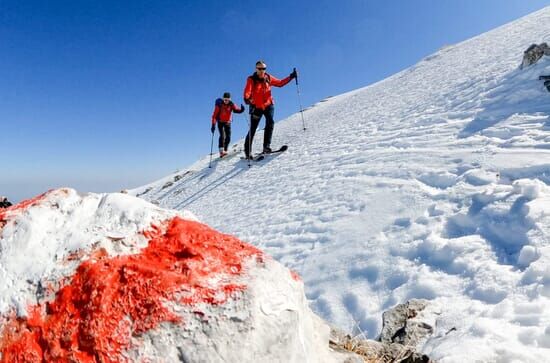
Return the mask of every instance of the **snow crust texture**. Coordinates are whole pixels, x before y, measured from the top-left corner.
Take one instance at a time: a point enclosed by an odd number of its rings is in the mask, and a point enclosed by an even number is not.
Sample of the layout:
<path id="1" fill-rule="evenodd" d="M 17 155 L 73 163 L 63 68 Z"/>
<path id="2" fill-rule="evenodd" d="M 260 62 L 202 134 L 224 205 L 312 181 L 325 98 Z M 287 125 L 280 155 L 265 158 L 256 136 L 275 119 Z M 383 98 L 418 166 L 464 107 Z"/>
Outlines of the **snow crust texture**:
<path id="1" fill-rule="evenodd" d="M 410 68 L 374 85 L 321 101 L 304 112 L 307 129 L 304 133 L 299 113 L 276 124 L 273 145 L 289 144 L 289 151 L 248 166 L 236 156 L 217 161 L 208 169 L 208 156 L 184 170 L 130 192 L 165 207 L 191 211 L 209 225 L 254 244 L 303 276 L 311 308 L 337 327 L 373 338 L 380 334 L 382 311 L 413 298 L 429 299 L 436 323 L 434 336 L 417 348 L 439 362 L 549 362 L 550 342 L 550 96 L 538 76 L 550 74 L 550 57 L 542 57 L 537 64 L 519 70 L 524 50 L 533 43 L 549 42 L 550 7 L 528 16 L 464 42 L 444 48 Z"/>

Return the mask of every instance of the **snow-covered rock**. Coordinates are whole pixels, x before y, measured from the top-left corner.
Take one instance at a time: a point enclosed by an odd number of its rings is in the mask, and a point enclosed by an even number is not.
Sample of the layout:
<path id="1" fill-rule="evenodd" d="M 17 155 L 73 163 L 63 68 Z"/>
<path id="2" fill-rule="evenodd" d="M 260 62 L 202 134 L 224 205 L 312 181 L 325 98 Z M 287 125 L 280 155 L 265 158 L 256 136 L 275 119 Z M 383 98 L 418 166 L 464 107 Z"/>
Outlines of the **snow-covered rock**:
<path id="1" fill-rule="evenodd" d="M 0 362 L 138 362 L 342 362 L 351 355 L 333 352 L 328 345 L 329 327 L 309 309 L 301 278 L 259 250 L 231 236 L 222 234 L 198 222 L 191 214 L 168 211 L 126 194 L 80 194 L 70 189 L 59 189 L 1 211 L 0 252 Z"/>

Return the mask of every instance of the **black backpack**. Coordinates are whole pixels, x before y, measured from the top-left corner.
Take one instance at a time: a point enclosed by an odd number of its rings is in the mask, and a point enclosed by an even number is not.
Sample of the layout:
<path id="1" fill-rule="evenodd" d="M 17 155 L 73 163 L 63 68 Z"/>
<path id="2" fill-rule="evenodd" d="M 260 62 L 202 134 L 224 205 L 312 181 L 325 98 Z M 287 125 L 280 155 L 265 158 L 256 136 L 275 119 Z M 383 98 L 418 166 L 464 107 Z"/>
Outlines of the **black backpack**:
<path id="1" fill-rule="evenodd" d="M 221 98 L 217 98 L 215 102 L 215 106 L 219 106 L 223 105 L 223 99 Z M 233 102 L 231 101 L 229 101 L 228 105 L 231 106 L 233 105 Z"/>
<path id="2" fill-rule="evenodd" d="M 263 80 L 258 77 L 257 73 L 253 73 L 250 77 L 254 83 L 262 82 L 266 82 L 266 83 L 270 84 L 271 80 L 271 79 L 270 75 L 266 73 L 265 76 L 265 78 Z"/>

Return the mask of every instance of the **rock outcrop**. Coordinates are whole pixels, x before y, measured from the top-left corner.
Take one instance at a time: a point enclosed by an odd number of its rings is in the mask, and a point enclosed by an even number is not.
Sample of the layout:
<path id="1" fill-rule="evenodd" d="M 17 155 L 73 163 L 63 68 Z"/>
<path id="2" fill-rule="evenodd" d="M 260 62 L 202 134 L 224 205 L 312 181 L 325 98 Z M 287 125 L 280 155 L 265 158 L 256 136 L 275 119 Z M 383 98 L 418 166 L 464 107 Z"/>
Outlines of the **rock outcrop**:
<path id="1" fill-rule="evenodd" d="M 532 44 L 524 53 L 523 59 L 519 69 L 521 69 L 534 64 L 538 62 L 543 56 L 550 56 L 550 47 L 545 42 L 540 44 Z"/>
<path id="2" fill-rule="evenodd" d="M 423 343 L 433 332 L 435 324 L 426 317 L 422 317 L 422 312 L 428 305 L 427 301 L 413 299 L 404 304 L 400 304 L 383 314 L 383 328 L 378 341 L 363 339 L 351 336 L 335 328 L 331 330 L 330 344 L 336 350 L 353 352 L 361 356 L 364 362 L 391 363 L 428 363 L 432 362 L 429 357 L 417 351 L 417 347 Z"/>
<path id="3" fill-rule="evenodd" d="M 413 299 L 405 303 L 398 305 L 392 309 L 383 313 L 383 326 L 379 341 L 385 343 L 397 343 L 408 346 L 417 346 L 432 334 L 434 330 L 433 323 L 428 323 L 422 319 L 419 319 L 421 312 L 429 305 L 426 300 Z"/>

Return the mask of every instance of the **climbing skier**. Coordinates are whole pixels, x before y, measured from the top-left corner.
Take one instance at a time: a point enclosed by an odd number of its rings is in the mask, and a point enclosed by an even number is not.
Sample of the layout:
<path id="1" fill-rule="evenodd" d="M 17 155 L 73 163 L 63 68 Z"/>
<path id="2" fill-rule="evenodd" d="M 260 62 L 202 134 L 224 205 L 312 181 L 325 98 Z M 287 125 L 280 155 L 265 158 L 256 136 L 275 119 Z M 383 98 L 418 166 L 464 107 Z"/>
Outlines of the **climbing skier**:
<path id="1" fill-rule="evenodd" d="M 219 132 L 219 140 L 218 145 L 219 147 L 220 159 L 227 155 L 228 147 L 230 143 L 231 133 L 231 115 L 233 111 L 236 113 L 242 113 L 244 110 L 244 105 L 241 104 L 240 108 L 231 101 L 231 96 L 229 92 L 225 92 L 222 98 L 218 98 L 215 102 L 215 106 L 211 122 L 212 122 L 211 129 L 212 134 L 214 134 L 216 125 L 217 124 Z"/>
<path id="2" fill-rule="evenodd" d="M 256 64 L 256 70 L 252 75 L 247 78 L 247 82 L 244 91 L 244 102 L 250 106 L 250 121 L 251 119 L 250 129 L 246 137 L 244 147 L 245 155 L 247 159 L 251 159 L 251 147 L 254 136 L 262 115 L 265 116 L 266 122 L 264 134 L 263 153 L 269 153 L 272 151 L 270 147 L 274 125 L 274 101 L 271 92 L 271 86 L 282 87 L 289 83 L 293 79 L 297 77 L 296 69 L 287 77 L 281 80 L 278 79 L 266 72 L 267 67 L 264 61 L 258 61 Z"/>

